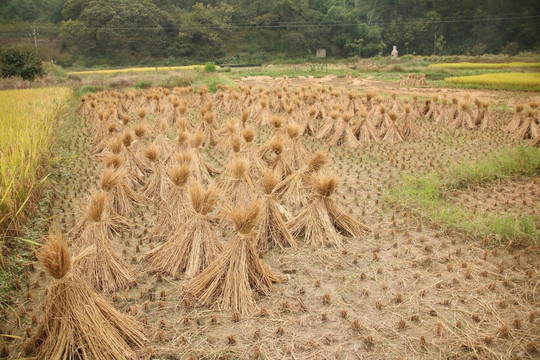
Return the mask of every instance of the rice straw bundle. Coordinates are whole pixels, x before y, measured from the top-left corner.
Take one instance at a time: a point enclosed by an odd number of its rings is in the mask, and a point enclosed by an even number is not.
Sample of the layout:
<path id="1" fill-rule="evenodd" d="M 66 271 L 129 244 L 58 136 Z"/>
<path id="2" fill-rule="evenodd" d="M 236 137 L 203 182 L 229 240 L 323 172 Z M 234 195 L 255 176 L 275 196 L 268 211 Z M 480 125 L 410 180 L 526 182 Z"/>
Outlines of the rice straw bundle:
<path id="1" fill-rule="evenodd" d="M 353 132 L 350 125 L 350 121 L 354 115 L 351 113 L 343 113 L 340 120 L 336 126 L 334 132 L 327 140 L 327 144 L 331 146 L 341 145 L 344 144 L 351 147 L 355 147 L 358 145 L 358 141 Z"/>
<path id="2" fill-rule="evenodd" d="M 305 133 L 309 135 L 314 135 L 315 133 L 315 121 L 318 116 L 319 113 L 317 108 L 313 106 L 306 111 L 306 112 L 304 116 L 302 117 L 298 117 L 297 120 L 300 126 L 302 135 L 304 133 Z"/>
<path id="3" fill-rule="evenodd" d="M 233 137 L 237 136 L 238 130 L 238 120 L 234 118 L 230 118 L 223 126 L 220 130 L 218 135 L 219 137 L 215 149 L 221 153 L 226 154 L 230 149 L 230 144 Z"/>
<path id="4" fill-rule="evenodd" d="M 533 110 L 529 110 L 526 115 L 522 123 L 518 129 L 511 133 L 512 138 L 519 140 L 524 139 L 534 139 L 540 135 L 540 125 L 538 120 L 536 116 L 536 112 Z"/>
<path id="5" fill-rule="evenodd" d="M 536 147 L 540 146 L 540 135 L 539 135 L 535 137 L 527 143 L 527 146 L 538 146 Z"/>
<path id="6" fill-rule="evenodd" d="M 152 144 L 144 149 L 144 154 L 151 164 L 153 169 L 148 183 L 141 189 L 144 196 L 155 201 L 166 200 L 171 185 L 166 173 L 164 162 L 160 158 L 160 154 L 158 148 Z"/>
<path id="7" fill-rule="evenodd" d="M 158 214 L 155 225 L 149 233 L 148 239 L 160 241 L 166 238 L 175 231 L 180 224 L 187 219 L 187 210 L 189 206 L 187 186 L 191 175 L 190 164 L 187 162 L 180 162 L 180 164 L 175 166 L 169 170 L 168 174 L 172 183 L 170 191 L 160 204 Z"/>
<path id="8" fill-rule="evenodd" d="M 282 249 L 286 247 L 297 247 L 296 241 L 288 230 L 285 220 L 289 220 L 291 217 L 290 213 L 281 205 L 277 201 L 274 191 L 275 187 L 280 180 L 280 175 L 269 169 L 264 172 L 262 182 L 264 194 L 261 205 L 262 213 L 261 218 L 255 231 L 255 236 L 256 248 L 265 251 L 274 247 L 278 247 Z"/>
<path id="9" fill-rule="evenodd" d="M 96 155 L 98 155 L 104 153 L 107 149 L 109 142 L 111 139 L 115 139 L 118 135 L 119 130 L 119 126 L 117 122 L 109 122 L 107 130 L 107 135 L 101 139 L 97 145 L 91 150 L 91 154 Z"/>
<path id="10" fill-rule="evenodd" d="M 151 272 L 163 272 L 167 274 L 174 275 L 184 272 L 188 278 L 195 276 L 207 267 L 223 250 L 220 242 L 208 214 L 213 209 L 219 198 L 219 192 L 212 186 L 205 190 L 196 182 L 190 185 L 189 190 L 192 205 L 189 211 L 189 220 L 180 225 L 170 236 L 167 241 L 147 254 L 145 258 L 149 263 Z"/>
<path id="11" fill-rule="evenodd" d="M 200 149 L 204 141 L 204 135 L 200 131 L 196 131 L 190 138 L 191 151 L 190 151 L 192 160 L 191 163 L 191 169 L 193 177 L 198 181 L 205 185 L 209 184 L 212 180 L 212 176 L 220 173 L 220 171 L 213 167 L 205 161 L 201 152 Z"/>
<path id="12" fill-rule="evenodd" d="M 278 276 L 260 260 L 256 250 L 253 230 L 259 221 L 261 210 L 259 202 L 254 200 L 249 208 L 237 209 L 229 211 L 230 216 L 236 228 L 237 232 L 230 241 L 226 249 L 204 270 L 187 284 L 187 291 L 197 298 L 203 304 L 212 304 L 223 310 L 229 310 L 243 314 L 248 314 L 257 309 L 255 293 L 269 294 L 272 289 L 272 283 L 279 282 Z"/>
<path id="13" fill-rule="evenodd" d="M 81 254 L 77 263 L 76 272 L 84 278 L 97 290 L 111 292 L 128 287 L 135 282 L 135 278 L 133 269 L 119 257 L 113 248 L 110 239 L 110 235 L 108 231 L 107 221 L 104 217 L 105 202 L 107 195 L 104 191 L 96 192 L 91 195 L 91 203 L 86 212 L 86 216 L 89 221 L 88 225 L 83 231 L 77 241 L 77 247 L 84 250 Z"/>
<path id="14" fill-rule="evenodd" d="M 239 135 L 234 135 L 234 136 L 230 138 L 230 142 L 229 146 L 230 150 L 228 151 L 228 155 L 226 159 L 225 163 L 230 163 L 237 159 L 246 157 L 245 156 L 245 154 L 241 152 L 242 148 L 242 140 Z"/>
<path id="15" fill-rule="evenodd" d="M 422 117 L 424 117 L 425 118 L 427 116 L 431 109 L 431 99 L 425 99 L 423 109 L 422 107 L 421 113 Z"/>
<path id="16" fill-rule="evenodd" d="M 233 89 L 229 89 L 229 95 L 226 101 L 225 106 L 225 112 L 228 114 L 235 115 L 239 115 L 243 113 L 246 109 L 245 108 L 244 102 L 243 102 L 239 93 Z"/>
<path id="17" fill-rule="evenodd" d="M 127 316 L 120 313 L 96 292 L 82 279 L 71 271 L 71 258 L 60 234 L 51 234 L 49 240 L 37 253 L 37 258 L 46 270 L 54 279 L 49 288 L 41 307 L 42 317 L 31 337 L 25 343 L 25 352 L 37 359 L 64 360 L 85 360 L 104 359 L 119 360 L 130 359 L 134 360 L 138 358 L 135 352 L 130 348 L 129 343 L 141 348 L 146 340 L 141 325 Z"/>
<path id="18" fill-rule="evenodd" d="M 318 172 L 328 161 L 328 157 L 325 151 L 319 151 L 313 156 L 307 164 L 280 182 L 275 187 L 274 194 L 287 203 L 296 206 L 306 205 L 306 199 L 307 199 L 311 192 L 310 180 L 312 175 Z"/>
<path id="19" fill-rule="evenodd" d="M 252 114 L 252 119 L 255 125 L 264 125 L 268 124 L 270 119 L 272 116 L 272 114 L 269 108 L 269 102 L 268 98 L 262 98 L 259 102 L 259 106 L 257 111 L 253 113 Z"/>
<path id="20" fill-rule="evenodd" d="M 295 122 L 291 122 L 284 128 L 289 137 L 289 143 L 285 152 L 284 156 L 284 160 L 287 165 L 293 170 L 297 170 L 303 166 L 305 166 L 310 157 L 309 153 L 302 141 L 302 129 L 299 124 Z"/>
<path id="21" fill-rule="evenodd" d="M 402 124 L 399 130 L 403 137 L 403 138 L 413 140 L 420 138 L 420 130 L 415 123 L 414 119 L 411 113 L 411 108 L 408 104 L 404 108 L 405 114 L 402 120 Z"/>
<path id="22" fill-rule="evenodd" d="M 432 97 L 432 101 L 430 107 L 429 105 L 429 109 L 425 115 L 424 118 L 430 120 L 436 120 L 438 116 L 438 104 L 439 98 L 436 94 Z"/>
<path id="23" fill-rule="evenodd" d="M 450 128 L 455 129 L 464 129 L 471 130 L 476 129 L 476 125 L 474 121 L 474 118 L 471 113 L 470 108 L 470 104 L 464 100 L 464 101 L 460 102 L 460 110 L 458 114 L 456 119 L 452 121 L 449 125 Z"/>
<path id="24" fill-rule="evenodd" d="M 109 108 L 105 109 L 107 110 L 102 109 L 97 111 L 97 116 L 94 122 L 92 122 L 90 126 L 91 128 L 91 132 L 94 133 L 93 142 L 94 144 L 98 144 L 102 139 L 106 137 L 109 131 L 109 125 L 115 120 L 112 120 L 113 115 L 113 110 Z"/>
<path id="25" fill-rule="evenodd" d="M 318 139 L 322 140 L 326 140 L 332 136 L 334 134 L 335 128 L 339 120 L 340 114 L 338 111 L 332 111 L 329 116 L 324 122 L 321 126 L 315 137 Z"/>
<path id="26" fill-rule="evenodd" d="M 441 109 L 440 109 L 438 117 L 436 119 L 435 124 L 446 128 L 453 119 L 453 115 L 454 111 L 448 103 L 446 97 L 443 97 L 442 102 Z"/>
<path id="27" fill-rule="evenodd" d="M 340 208 L 330 197 L 337 187 L 337 176 L 324 175 L 313 176 L 311 180 L 314 191 L 308 204 L 304 209 L 287 224 L 290 230 L 293 235 L 303 235 L 305 242 L 309 244 L 314 248 L 326 246 L 343 247 L 342 233 L 347 236 L 360 237 L 370 229 L 365 226 L 352 217 L 345 211 Z"/>
<path id="28" fill-rule="evenodd" d="M 157 134 L 152 143 L 156 147 L 164 159 L 168 158 L 173 150 L 174 144 L 172 140 L 168 138 L 167 133 L 168 126 L 166 120 L 161 120 L 159 128 L 158 126 Z"/>
<path id="29" fill-rule="evenodd" d="M 281 137 L 275 137 L 270 139 L 265 146 L 260 148 L 261 153 L 261 157 L 263 166 L 259 169 L 261 173 L 267 168 L 275 170 L 279 173 L 284 177 L 290 175 L 293 171 L 289 163 L 287 163 L 285 157 L 284 159 L 283 151 L 285 140 Z"/>
<path id="30" fill-rule="evenodd" d="M 133 146 L 132 148 L 133 142 L 134 144 L 133 134 L 130 129 L 126 129 L 122 135 L 123 150 L 121 154 L 124 156 L 125 164 L 125 169 L 133 179 L 137 182 L 142 184 L 146 173 L 149 169 L 148 165 L 145 161 L 141 159 L 139 154 Z"/>
<path id="31" fill-rule="evenodd" d="M 271 137 L 284 135 L 283 127 L 284 123 L 284 119 L 281 117 L 273 115 L 269 120 L 269 123 L 272 127 L 272 132 L 270 136 Z"/>
<path id="32" fill-rule="evenodd" d="M 395 144 L 400 143 L 404 141 L 404 137 L 401 133 L 396 124 L 397 115 L 395 113 L 391 112 L 388 117 L 388 121 L 386 126 L 386 130 L 382 138 L 382 140 L 391 144 Z"/>
<path id="33" fill-rule="evenodd" d="M 243 158 L 247 160 L 250 165 L 249 172 L 252 177 L 257 177 L 260 175 L 260 171 L 266 167 L 261 158 L 257 153 L 256 145 L 254 143 L 255 135 L 255 131 L 253 126 L 249 125 L 244 128 L 242 132 L 242 137 L 244 140 L 244 144 L 242 152 Z"/>
<path id="34" fill-rule="evenodd" d="M 217 124 L 215 120 L 215 112 L 208 111 L 204 113 L 203 117 L 199 123 L 199 126 L 197 130 L 201 132 L 204 136 L 204 145 L 216 145 L 219 139 L 218 132 Z"/>
<path id="35" fill-rule="evenodd" d="M 523 112 L 524 106 L 523 104 L 519 104 L 514 107 L 516 111 L 512 119 L 509 123 L 504 129 L 506 131 L 510 133 L 516 132 L 521 126 L 524 121 L 524 116 Z"/>
<path id="36" fill-rule="evenodd" d="M 106 191 L 110 199 L 110 205 L 114 213 L 124 216 L 131 216 L 135 211 L 135 205 L 141 204 L 145 204 L 149 201 L 145 197 L 135 192 L 127 183 L 125 170 L 122 168 L 117 169 L 111 168 L 106 168 L 103 173 L 100 182 L 101 189 Z"/>
<path id="37" fill-rule="evenodd" d="M 394 113 L 393 112 L 389 112 L 387 111 L 385 106 L 384 105 L 380 105 L 377 109 L 377 113 L 378 113 L 374 118 L 375 122 L 374 123 L 378 129 L 380 134 L 382 134 L 381 137 L 386 133 L 387 129 L 391 126 L 393 121 L 390 117 L 390 113 Z"/>
<path id="38" fill-rule="evenodd" d="M 104 208 L 100 211 L 104 212 L 103 220 L 107 227 L 107 235 L 111 236 L 114 234 L 119 234 L 123 231 L 128 229 L 132 224 L 124 217 L 117 214 L 113 209 L 110 202 L 110 197 L 108 197 L 106 192 L 102 192 L 103 200 L 99 197 L 94 197 L 92 193 L 88 200 L 88 204 L 74 227 L 67 234 L 71 240 L 77 241 L 85 231 L 91 224 L 92 222 L 88 215 L 94 213 L 96 209 Z"/>
<path id="39" fill-rule="evenodd" d="M 360 116 L 360 121 L 352 130 L 354 135 L 358 138 L 359 144 L 364 145 L 370 145 L 374 143 L 380 143 L 381 139 L 378 131 L 374 124 L 372 123 L 370 118 L 363 112 Z"/>
<path id="40" fill-rule="evenodd" d="M 229 206 L 242 208 L 247 206 L 252 200 L 255 194 L 254 187 L 249 171 L 249 161 L 239 158 L 226 165 L 228 166 L 217 182 L 217 186 L 223 195 L 223 203 Z M 223 225 L 230 223 L 226 210 L 223 206 L 217 215 Z"/>
<path id="41" fill-rule="evenodd" d="M 481 109 L 475 121 L 477 128 L 481 130 L 494 129 L 496 126 L 495 122 L 489 111 L 488 106 L 489 108 L 489 104 L 486 100 L 485 102 L 480 102 L 479 105 Z"/>
<path id="42" fill-rule="evenodd" d="M 178 107 L 178 114 L 176 122 L 176 126 L 179 131 L 184 131 L 189 132 L 193 131 L 193 127 L 187 115 L 187 108 L 186 104 L 183 104 Z"/>

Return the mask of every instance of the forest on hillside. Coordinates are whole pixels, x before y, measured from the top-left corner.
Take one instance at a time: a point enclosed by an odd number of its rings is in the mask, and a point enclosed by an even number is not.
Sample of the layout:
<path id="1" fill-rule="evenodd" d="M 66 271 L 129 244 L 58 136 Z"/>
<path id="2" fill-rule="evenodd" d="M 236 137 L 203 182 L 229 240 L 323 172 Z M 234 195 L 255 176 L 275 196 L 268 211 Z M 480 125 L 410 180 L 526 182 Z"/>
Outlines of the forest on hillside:
<path id="1" fill-rule="evenodd" d="M 96 63 L 152 63 L 153 59 L 166 59 L 171 63 L 205 61 L 229 62 L 260 61 L 274 57 L 311 59 L 319 48 L 326 49 L 328 56 L 334 58 L 357 56 L 361 58 L 390 54 L 393 46 L 397 46 L 400 54 L 443 55 L 517 54 L 522 51 L 537 51 L 540 43 L 539 19 L 540 9 L 536 0 L 441 1 L 437 0 L 158 0 L 0 0 L 0 46 L 25 43 L 37 46 L 53 60 L 67 67 L 76 59 L 90 59 Z"/>

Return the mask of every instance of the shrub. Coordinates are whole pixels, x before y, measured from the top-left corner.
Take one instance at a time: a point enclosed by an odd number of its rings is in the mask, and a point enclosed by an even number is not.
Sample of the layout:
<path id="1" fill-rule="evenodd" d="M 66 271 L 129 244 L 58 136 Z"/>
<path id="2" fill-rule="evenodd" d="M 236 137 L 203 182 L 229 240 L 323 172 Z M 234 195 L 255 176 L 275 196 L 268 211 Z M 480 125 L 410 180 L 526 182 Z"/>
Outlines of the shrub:
<path id="1" fill-rule="evenodd" d="M 30 52 L 10 47 L 3 49 L 0 53 L 0 72 L 3 77 L 10 77 L 19 76 L 25 80 L 33 80 L 37 77 L 41 77 L 45 74 L 42 62 Z"/>
<path id="2" fill-rule="evenodd" d="M 216 70 L 216 66 L 214 62 L 206 62 L 204 66 L 204 71 L 207 72 L 215 72 Z"/>

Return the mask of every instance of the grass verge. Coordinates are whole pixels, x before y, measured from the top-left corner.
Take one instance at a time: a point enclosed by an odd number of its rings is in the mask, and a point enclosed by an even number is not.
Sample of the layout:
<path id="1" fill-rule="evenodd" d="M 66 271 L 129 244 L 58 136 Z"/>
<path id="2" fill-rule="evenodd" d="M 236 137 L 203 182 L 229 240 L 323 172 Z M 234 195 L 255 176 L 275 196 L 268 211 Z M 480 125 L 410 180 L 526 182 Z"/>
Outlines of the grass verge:
<path id="1" fill-rule="evenodd" d="M 442 177 L 434 172 L 418 177 L 405 177 L 401 185 L 389 191 L 385 196 L 388 201 L 401 207 L 408 208 L 417 215 L 431 220 L 435 220 L 444 226 L 453 228 L 473 236 L 487 236 L 498 241 L 509 241 L 514 244 L 539 246 L 540 231 L 533 216 L 521 213 L 510 212 L 501 214 L 476 214 L 446 199 L 445 193 L 450 190 L 476 185 L 484 185 L 499 179 L 519 176 L 524 177 L 538 176 L 540 172 L 540 149 L 521 147 L 505 149 L 496 154 L 477 162 L 464 162 L 450 169 L 450 173 Z"/>

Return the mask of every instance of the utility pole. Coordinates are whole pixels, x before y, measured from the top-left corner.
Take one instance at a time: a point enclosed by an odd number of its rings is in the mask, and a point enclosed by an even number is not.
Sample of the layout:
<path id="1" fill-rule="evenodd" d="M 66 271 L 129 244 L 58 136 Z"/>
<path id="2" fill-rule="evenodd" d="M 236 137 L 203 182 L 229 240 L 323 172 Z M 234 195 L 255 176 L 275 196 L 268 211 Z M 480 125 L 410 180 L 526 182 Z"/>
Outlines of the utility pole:
<path id="1" fill-rule="evenodd" d="M 36 30 L 35 23 L 32 24 L 33 30 L 33 34 L 35 47 L 37 48 L 37 35 Z"/>

